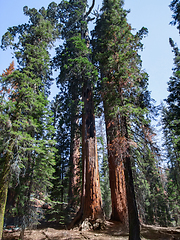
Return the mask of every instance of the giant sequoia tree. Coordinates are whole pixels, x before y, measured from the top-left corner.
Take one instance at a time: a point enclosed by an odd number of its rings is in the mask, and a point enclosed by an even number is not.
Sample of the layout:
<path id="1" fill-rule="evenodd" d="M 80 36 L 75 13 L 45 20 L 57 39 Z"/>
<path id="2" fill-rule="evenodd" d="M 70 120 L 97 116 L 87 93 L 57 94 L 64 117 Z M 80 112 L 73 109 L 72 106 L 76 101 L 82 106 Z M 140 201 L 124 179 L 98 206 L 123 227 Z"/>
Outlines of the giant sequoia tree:
<path id="1" fill-rule="evenodd" d="M 88 33 L 87 22 L 88 16 L 94 4 L 94 1 L 88 12 L 86 12 L 87 1 L 72 1 L 66 2 L 61 2 L 59 16 L 64 26 L 62 33 L 62 36 L 65 41 L 64 48 L 59 48 L 57 51 L 57 55 L 55 61 L 56 66 L 60 66 L 61 71 L 58 80 L 58 84 L 66 85 L 70 100 L 70 118 L 71 126 L 70 165 L 71 173 L 75 174 L 78 162 L 79 155 L 78 151 L 79 145 L 79 141 L 77 133 L 78 117 L 79 119 L 78 112 L 80 112 L 82 117 L 82 182 L 81 205 L 80 209 L 72 224 L 72 225 L 79 221 L 82 221 L 88 218 L 95 220 L 103 217 L 101 202 L 100 186 L 98 165 L 97 152 L 97 146 L 95 128 L 95 122 L 93 98 L 92 83 L 96 80 L 97 76 L 96 70 L 90 60 L 89 40 Z M 75 187 L 72 184 L 76 176 L 73 175 L 70 182 L 70 188 Z M 72 192 L 69 192 L 69 197 L 72 197 Z"/>
<path id="2" fill-rule="evenodd" d="M 137 146 L 134 136 L 134 130 L 137 125 L 140 130 L 150 121 L 147 118 L 149 104 L 149 94 L 147 90 L 147 74 L 141 70 L 141 62 L 137 52 L 143 45 L 139 42 L 146 31 L 144 28 L 134 36 L 131 32 L 131 27 L 127 22 L 126 17 L 127 13 L 123 8 L 123 1 L 114 1 L 108 0 L 103 2 L 102 14 L 99 18 L 94 32 L 94 53 L 101 76 L 100 84 L 101 88 L 100 93 L 101 93 L 104 109 L 108 141 L 109 169 L 111 191 L 112 205 L 112 218 L 125 222 L 126 220 L 126 195 L 128 210 L 130 239 L 140 239 L 140 235 L 138 215 L 135 198 L 131 164 L 132 166 L 132 149 Z"/>
<path id="3" fill-rule="evenodd" d="M 0 206 L 4 208 L 10 176 L 10 169 L 12 165 L 23 170 L 20 173 L 20 180 L 18 188 L 20 188 L 20 194 L 15 205 L 18 206 L 18 211 L 22 211 L 21 220 L 23 230 L 31 219 L 30 197 L 32 192 L 36 195 L 39 189 L 45 193 L 47 187 L 51 185 L 50 180 L 52 176 L 54 163 L 53 154 L 54 149 L 51 145 L 55 143 L 52 139 L 53 129 L 48 105 L 49 103 L 47 99 L 49 91 L 51 70 L 50 72 L 50 56 L 48 50 L 52 45 L 56 35 L 56 31 L 53 24 L 43 16 L 48 13 L 43 8 L 39 11 L 25 7 L 24 12 L 30 19 L 29 23 L 9 28 L 2 38 L 2 47 L 5 48 L 9 46 L 13 47 L 15 56 L 18 64 L 18 69 L 11 72 L 5 73 L 1 76 L 1 105 L 0 109 L 1 135 L 1 159 L 4 167 L 1 172 L 0 187 Z M 4 218 L 2 209 L 0 219 Z M 23 231 L 22 232 L 21 240 L 23 237 Z M 2 224 L 1 226 L 1 234 L 2 232 Z"/>

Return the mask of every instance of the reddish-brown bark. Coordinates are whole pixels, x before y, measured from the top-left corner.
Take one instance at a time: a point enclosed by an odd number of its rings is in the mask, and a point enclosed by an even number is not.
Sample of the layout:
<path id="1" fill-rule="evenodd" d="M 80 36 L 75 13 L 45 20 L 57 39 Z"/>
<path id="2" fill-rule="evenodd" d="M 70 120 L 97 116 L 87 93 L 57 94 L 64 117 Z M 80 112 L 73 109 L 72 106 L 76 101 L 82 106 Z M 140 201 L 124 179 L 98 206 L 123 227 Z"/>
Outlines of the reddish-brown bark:
<path id="1" fill-rule="evenodd" d="M 83 149 L 83 153 L 84 169 L 84 173 L 83 189 L 85 194 L 83 196 L 84 201 L 83 202 L 83 220 L 86 218 L 97 219 L 103 217 L 102 205 L 100 185 L 99 174 L 98 164 L 97 151 L 97 145 L 95 128 L 95 124 L 94 107 L 92 90 L 90 85 L 84 88 L 83 95 L 84 104 L 83 123 Z"/>
<path id="2" fill-rule="evenodd" d="M 109 116 L 106 115 L 106 111 L 105 110 L 106 128 L 107 133 L 108 149 L 108 156 L 109 170 L 109 174 L 111 193 L 112 210 L 111 219 L 117 221 L 119 221 L 124 224 L 127 223 L 127 207 L 126 192 L 126 188 L 124 171 L 124 167 L 122 159 L 119 153 L 119 149 L 120 147 L 116 141 L 115 141 L 118 136 L 117 135 L 117 122 L 112 120 L 110 123 Z"/>
<path id="3" fill-rule="evenodd" d="M 110 156 L 109 159 L 109 170 L 110 184 L 111 192 L 112 210 L 111 219 L 117 221 L 119 221 L 125 224 L 127 221 L 127 210 L 126 191 L 125 184 L 124 169 L 123 164 L 121 161 L 118 165 L 117 163 L 116 165 L 117 159 L 113 158 L 113 156 Z"/>
<path id="4" fill-rule="evenodd" d="M 94 106 L 91 86 L 84 86 L 83 91 L 83 97 L 84 105 L 82 121 L 82 159 L 83 163 L 82 178 L 82 186 L 81 205 L 80 209 L 75 218 L 70 225 L 70 228 L 74 226 L 76 223 L 81 222 L 88 218 L 88 219 L 93 221 L 97 219 L 103 219 L 104 217 L 102 207 L 101 193 L 100 188 L 99 171 L 98 166 L 97 149 L 97 145 L 95 127 Z"/>
<path id="5" fill-rule="evenodd" d="M 78 91 L 77 86 L 74 81 L 73 83 L 72 81 L 70 88 L 70 94 L 72 98 L 71 107 L 71 135 L 70 150 L 69 167 L 70 165 L 69 180 L 69 184 L 68 201 L 68 205 L 71 209 L 72 207 L 76 209 L 79 203 L 80 199 L 79 195 L 80 191 L 80 185 L 79 187 L 80 177 L 80 138 L 79 129 L 78 103 L 79 102 L 78 97 Z"/>
<path id="6" fill-rule="evenodd" d="M 72 136 L 70 150 L 70 169 L 69 186 L 68 201 L 68 205 L 71 207 L 76 207 L 78 203 L 78 199 L 80 188 L 79 190 L 80 172 L 79 166 L 80 158 L 80 149 L 79 151 L 80 145 L 80 139 L 77 133 L 77 130 L 74 131 L 73 127 L 70 129 L 74 132 L 75 132 Z M 75 124 L 77 124 L 76 122 Z"/>

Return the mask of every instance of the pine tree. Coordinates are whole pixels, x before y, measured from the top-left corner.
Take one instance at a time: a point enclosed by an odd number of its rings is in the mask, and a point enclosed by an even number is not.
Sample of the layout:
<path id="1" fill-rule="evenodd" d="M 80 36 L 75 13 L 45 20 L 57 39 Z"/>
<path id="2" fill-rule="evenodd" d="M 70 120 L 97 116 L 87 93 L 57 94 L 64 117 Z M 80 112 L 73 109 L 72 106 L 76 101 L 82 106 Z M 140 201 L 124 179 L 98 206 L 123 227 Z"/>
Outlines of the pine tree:
<path id="1" fill-rule="evenodd" d="M 53 132 L 52 119 L 47 98 L 49 93 L 49 87 L 51 82 L 50 57 L 48 50 L 52 45 L 57 35 L 57 31 L 50 21 L 46 20 L 44 15 L 46 12 L 43 7 L 39 12 L 35 9 L 29 9 L 25 6 L 24 12 L 30 19 L 29 23 L 9 28 L 2 38 L 2 47 L 12 46 L 18 65 L 18 70 L 7 76 L 2 75 L 1 80 L 1 86 L 6 89 L 10 86 L 10 92 L 8 92 L 8 100 L 5 94 L 2 96 L 1 113 L 1 121 L 3 125 L 7 119 L 11 125 L 8 131 L 8 137 L 5 132 L 5 139 L 7 139 L 2 148 L 1 153 L 3 161 L 7 161 L 9 165 L 9 169 L 12 164 L 18 165 L 22 170 L 20 176 L 20 185 L 22 197 L 17 205 L 22 212 L 22 231 L 21 240 L 23 237 L 24 228 L 29 223 L 31 211 L 30 200 L 32 192 L 36 196 L 38 189 L 44 193 L 48 190 L 46 189 L 51 186 L 50 180 L 52 177 L 54 161 L 54 152 L 52 136 Z M 7 177 L 11 173 L 8 170 Z"/>

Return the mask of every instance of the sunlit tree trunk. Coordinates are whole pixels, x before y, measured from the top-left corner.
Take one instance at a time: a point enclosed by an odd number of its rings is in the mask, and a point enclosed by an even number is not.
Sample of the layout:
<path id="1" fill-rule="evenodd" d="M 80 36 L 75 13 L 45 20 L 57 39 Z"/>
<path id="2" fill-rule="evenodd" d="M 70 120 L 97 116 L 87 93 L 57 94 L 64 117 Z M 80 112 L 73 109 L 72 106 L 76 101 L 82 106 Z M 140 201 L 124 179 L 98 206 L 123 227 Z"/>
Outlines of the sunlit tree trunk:
<path id="1" fill-rule="evenodd" d="M 92 89 L 89 83 L 83 87 L 83 98 L 84 106 L 82 120 L 82 159 L 83 163 L 82 176 L 82 186 L 81 205 L 80 209 L 77 215 L 70 225 L 72 228 L 77 222 L 82 222 L 86 219 L 89 219 L 90 222 L 99 219 L 104 219 L 104 216 L 102 208 L 102 203 L 100 185 L 97 152 L 97 144 L 95 126 L 94 107 Z"/>
<path id="2" fill-rule="evenodd" d="M 107 133 L 108 155 L 109 172 L 109 176 L 111 192 L 111 199 L 112 207 L 111 220 L 118 221 L 119 221 L 124 224 L 126 224 L 128 220 L 127 219 L 127 209 L 126 190 L 125 180 L 124 169 L 124 165 L 121 157 L 119 154 L 119 147 L 118 143 L 116 143 L 117 138 L 118 138 L 117 134 L 118 128 L 117 120 L 112 118 L 111 120 L 106 110 L 106 104 L 104 104 L 105 108 L 106 133 Z"/>
<path id="3" fill-rule="evenodd" d="M 71 131 L 70 150 L 69 167 L 70 165 L 69 171 L 70 169 L 69 176 L 69 181 L 68 202 L 68 206 L 73 208 L 76 209 L 79 203 L 80 199 L 79 195 L 80 191 L 80 143 L 79 114 L 79 109 L 78 102 L 79 104 L 78 95 L 78 88 L 76 84 L 76 82 L 72 82 L 70 88 L 70 94 L 72 99 L 71 104 Z"/>
<path id="4" fill-rule="evenodd" d="M 86 162 L 85 175 L 85 195 L 84 208 L 83 217 L 84 219 L 88 217 L 95 219 L 101 218 L 103 217 L 100 186 L 99 173 L 98 165 L 97 148 L 97 144 L 95 128 L 95 121 L 94 112 L 93 97 L 92 90 L 90 84 L 86 87 L 83 93 L 84 105 L 84 115 L 83 128 L 85 128 L 86 129 L 82 131 L 86 134 L 84 134 L 83 149 L 84 153 L 83 152 L 84 161 Z"/>

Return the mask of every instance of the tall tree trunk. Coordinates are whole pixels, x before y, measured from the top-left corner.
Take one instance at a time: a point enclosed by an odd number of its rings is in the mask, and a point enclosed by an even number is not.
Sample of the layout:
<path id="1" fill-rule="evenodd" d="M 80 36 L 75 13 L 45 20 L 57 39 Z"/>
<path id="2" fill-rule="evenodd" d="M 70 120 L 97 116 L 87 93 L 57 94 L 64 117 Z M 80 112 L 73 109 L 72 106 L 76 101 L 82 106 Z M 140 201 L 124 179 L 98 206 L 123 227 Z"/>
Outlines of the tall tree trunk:
<path id="1" fill-rule="evenodd" d="M 77 85 L 76 87 L 73 83 L 70 90 L 72 98 L 71 109 L 71 135 L 70 152 L 70 156 L 69 163 L 70 167 L 69 180 L 68 202 L 68 206 L 71 207 L 75 207 L 75 209 L 78 205 L 79 200 L 78 198 L 80 190 L 79 184 L 80 176 L 80 170 L 79 166 L 80 160 L 80 136 L 78 132 L 78 125 L 79 121 L 78 110 L 78 96 L 77 91 L 78 93 Z"/>
<path id="2" fill-rule="evenodd" d="M 129 226 L 129 240 L 140 240 L 140 225 L 138 217 L 138 213 L 136 204 L 134 188 L 132 173 L 130 158 L 131 157 L 127 157 L 126 156 L 124 166 L 125 164 L 125 170 L 126 188 L 127 196 L 128 208 Z"/>
<path id="3" fill-rule="evenodd" d="M 84 220 L 88 218 L 90 222 L 99 219 L 104 219 L 104 216 L 102 208 L 102 203 L 100 185 L 97 152 L 97 144 L 95 128 L 94 106 L 92 90 L 90 84 L 86 84 L 88 85 L 83 87 L 83 96 L 84 106 L 82 120 L 82 159 L 83 163 L 82 176 L 82 186 L 81 205 L 80 209 L 77 215 L 70 225 L 70 228 L 79 222 L 83 222 Z"/>
<path id="4" fill-rule="evenodd" d="M 79 167 L 80 157 L 80 150 L 79 152 L 80 144 L 80 140 L 76 129 L 75 131 L 74 126 L 71 127 L 71 132 L 74 134 L 71 134 L 71 138 L 70 155 L 70 170 L 69 183 L 68 202 L 69 207 L 75 207 L 79 204 L 78 203 L 77 199 L 79 195 L 79 187 L 80 171 Z M 70 124 L 72 125 L 77 124 L 77 119 L 76 122 L 74 121 Z"/>
<path id="5" fill-rule="evenodd" d="M 125 225 L 128 221 L 127 205 L 126 192 L 126 188 L 124 170 L 123 160 L 119 154 L 119 150 L 120 146 L 116 143 L 118 128 L 118 124 L 116 119 L 110 116 L 106 102 L 104 100 L 104 110 L 106 126 L 107 141 L 108 147 L 108 157 L 109 171 L 109 175 L 111 194 L 112 212 L 111 216 L 111 220 L 118 221 L 119 221 Z"/>
<path id="6" fill-rule="evenodd" d="M 81 205 L 80 209 L 75 218 L 72 222 L 70 226 L 71 227 L 79 221 L 83 221 L 88 218 L 90 223 L 92 220 L 92 223 L 98 219 L 104 220 L 104 214 L 102 208 L 102 202 L 100 184 L 98 163 L 97 150 L 97 144 L 95 126 L 94 106 L 93 97 L 92 85 L 89 78 L 82 75 L 83 83 L 83 87 L 82 98 L 84 105 L 82 116 L 82 161 L 83 165 L 82 174 L 82 186 Z M 81 30 L 81 38 L 85 39 L 87 48 L 91 47 L 90 46 L 90 41 L 87 27 Z M 87 24 L 87 19 L 93 8 L 96 0 L 93 0 L 91 6 L 87 13 L 85 8 L 84 16 L 84 20 Z M 87 59 L 91 62 L 90 56 L 91 55 L 87 54 Z"/>
<path id="7" fill-rule="evenodd" d="M 97 148 L 97 144 L 95 128 L 95 123 L 94 110 L 93 97 L 92 90 L 90 84 L 87 84 L 90 86 L 85 87 L 85 89 L 83 93 L 84 105 L 84 123 L 83 127 L 85 128 L 85 141 L 83 141 L 84 145 L 83 149 L 84 153 L 83 152 L 84 159 L 86 162 L 86 169 L 85 177 L 86 175 L 85 188 L 85 196 L 84 209 L 83 218 L 89 218 L 96 219 L 101 218 L 103 217 L 102 204 L 100 186 L 99 172 L 98 165 Z"/>
<path id="8" fill-rule="evenodd" d="M 124 163 L 126 186 L 127 198 L 128 208 L 129 228 L 129 240 L 140 240 L 140 225 L 138 216 L 138 212 L 136 203 L 134 187 L 132 172 L 130 155 L 130 151 L 128 142 L 129 140 L 127 125 L 126 118 L 125 116 L 122 116 L 121 119 L 122 133 L 123 135 L 126 139 L 127 144 L 126 148 L 127 148 L 125 153 L 124 154 Z"/>

